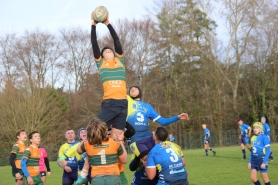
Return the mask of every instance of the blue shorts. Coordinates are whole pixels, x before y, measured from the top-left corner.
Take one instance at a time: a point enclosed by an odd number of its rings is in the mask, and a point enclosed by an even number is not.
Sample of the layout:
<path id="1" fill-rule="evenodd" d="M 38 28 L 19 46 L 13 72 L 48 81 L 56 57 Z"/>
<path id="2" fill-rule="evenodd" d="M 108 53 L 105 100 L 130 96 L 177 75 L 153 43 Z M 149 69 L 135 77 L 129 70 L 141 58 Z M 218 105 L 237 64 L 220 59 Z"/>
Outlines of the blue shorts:
<path id="1" fill-rule="evenodd" d="M 206 138 L 208 139 L 204 139 L 204 144 L 208 144 L 206 143 L 207 141 L 209 145 L 210 143 L 210 137 Z"/>
<path id="2" fill-rule="evenodd" d="M 259 167 L 253 167 L 251 164 L 251 170 L 261 171 L 259 172 L 263 173 L 267 173 L 268 172 L 268 168 L 267 170 L 268 166 L 267 165 L 265 169 L 263 169 Z"/>
<path id="3" fill-rule="evenodd" d="M 130 147 L 133 152 L 136 156 L 141 158 L 147 155 L 150 150 L 155 146 L 155 143 L 153 137 L 151 137 L 138 141 L 134 142 L 130 144 Z M 145 155 L 142 156 L 142 154 L 143 154 Z M 140 155 L 141 154 L 141 157 Z"/>
<path id="4" fill-rule="evenodd" d="M 98 116 L 99 119 L 106 123 L 109 130 L 111 129 L 111 125 L 114 128 L 121 130 L 124 130 L 126 124 L 127 110 L 128 103 L 127 100 L 120 100 L 108 99 L 102 101 L 101 109 Z"/>
<path id="5" fill-rule="evenodd" d="M 242 135 L 241 139 L 241 143 L 245 145 L 248 144 L 250 144 L 250 138 L 248 137 L 243 137 Z"/>
<path id="6" fill-rule="evenodd" d="M 62 183 L 65 184 L 72 184 L 77 180 L 78 176 L 78 170 L 76 169 L 72 169 L 72 172 L 68 173 L 69 172 L 64 171 L 62 179 Z"/>

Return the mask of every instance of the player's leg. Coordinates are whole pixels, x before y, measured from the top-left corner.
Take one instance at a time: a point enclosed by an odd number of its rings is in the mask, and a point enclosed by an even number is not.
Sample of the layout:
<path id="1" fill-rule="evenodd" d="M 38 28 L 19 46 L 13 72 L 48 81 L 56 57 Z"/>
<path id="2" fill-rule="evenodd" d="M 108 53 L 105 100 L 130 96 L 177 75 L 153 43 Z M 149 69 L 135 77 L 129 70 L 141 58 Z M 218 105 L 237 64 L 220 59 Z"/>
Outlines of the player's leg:
<path id="1" fill-rule="evenodd" d="M 250 178 L 252 182 L 256 185 L 261 185 L 260 182 L 257 177 L 257 172 L 258 174 L 257 169 L 251 168 Z"/>
<path id="2" fill-rule="evenodd" d="M 45 172 L 40 172 L 41 179 L 44 185 L 46 185 L 46 172 L 44 171 Z"/>
<path id="3" fill-rule="evenodd" d="M 205 139 L 204 142 L 204 146 L 205 152 L 205 156 L 208 156 L 207 141 Z"/>
<path id="4" fill-rule="evenodd" d="M 266 167 L 265 169 L 260 169 L 261 175 L 262 178 L 265 184 L 266 185 L 270 185 L 270 181 L 268 175 L 267 171 L 268 172 L 267 168 Z"/>
<path id="5" fill-rule="evenodd" d="M 242 143 L 240 144 L 242 152 L 243 158 L 241 159 L 246 159 L 246 155 L 245 146 L 245 142 L 243 137 L 242 136 L 240 142 Z"/>
<path id="6" fill-rule="evenodd" d="M 249 137 L 244 137 L 244 144 L 251 153 L 250 139 Z"/>
<path id="7" fill-rule="evenodd" d="M 34 185 L 44 185 L 43 181 L 42 181 L 40 176 L 34 176 L 36 177 L 32 177 L 33 181 L 34 181 Z"/>
<path id="8" fill-rule="evenodd" d="M 71 173 L 69 173 L 65 171 L 64 171 L 62 179 L 62 184 L 65 185 L 72 185 L 74 182 L 71 177 Z"/>
<path id="9" fill-rule="evenodd" d="M 117 99 L 116 104 L 117 102 L 117 107 L 115 107 L 117 111 L 116 115 L 118 116 L 114 117 L 112 127 L 111 133 L 111 137 L 116 140 L 117 140 L 117 135 L 121 135 L 124 131 L 126 126 L 127 110 L 127 101 L 118 101 Z"/>
<path id="10" fill-rule="evenodd" d="M 207 148 L 212 152 L 213 152 L 214 157 L 216 155 L 216 151 L 211 148 L 210 145 L 210 137 L 207 142 Z"/>
<path id="11" fill-rule="evenodd" d="M 21 179 L 17 179 L 15 178 L 15 174 L 13 171 L 12 173 L 15 179 L 16 185 L 23 185 L 24 175 L 24 174 L 21 169 L 17 169 L 19 174 L 20 174 L 22 178 Z"/>

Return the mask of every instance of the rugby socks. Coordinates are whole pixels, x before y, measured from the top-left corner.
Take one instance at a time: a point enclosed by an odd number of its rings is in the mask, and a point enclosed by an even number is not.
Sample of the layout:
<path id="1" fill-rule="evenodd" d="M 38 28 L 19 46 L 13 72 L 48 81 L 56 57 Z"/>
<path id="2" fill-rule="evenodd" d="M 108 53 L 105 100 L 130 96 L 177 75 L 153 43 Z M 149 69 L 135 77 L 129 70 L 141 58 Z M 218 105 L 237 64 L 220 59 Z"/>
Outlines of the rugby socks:
<path id="1" fill-rule="evenodd" d="M 269 182 L 265 183 L 265 185 L 271 185 L 270 180 Z"/>
<path id="2" fill-rule="evenodd" d="M 211 147 L 210 150 L 210 151 L 215 152 Z"/>
<path id="3" fill-rule="evenodd" d="M 205 151 L 206 155 L 208 155 L 208 150 L 206 148 Z"/>
<path id="4" fill-rule="evenodd" d="M 243 158 L 245 159 L 246 158 L 246 154 L 245 149 L 242 150 Z"/>
<path id="5" fill-rule="evenodd" d="M 261 184 L 259 180 L 256 182 L 253 183 L 256 185 L 261 185 Z"/>

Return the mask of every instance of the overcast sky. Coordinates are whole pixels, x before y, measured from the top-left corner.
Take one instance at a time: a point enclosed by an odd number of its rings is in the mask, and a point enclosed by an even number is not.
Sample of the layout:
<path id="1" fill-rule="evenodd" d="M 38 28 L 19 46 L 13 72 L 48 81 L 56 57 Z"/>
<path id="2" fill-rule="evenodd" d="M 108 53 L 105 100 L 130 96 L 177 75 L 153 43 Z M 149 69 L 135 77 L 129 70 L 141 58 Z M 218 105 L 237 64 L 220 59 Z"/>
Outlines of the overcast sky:
<path id="1" fill-rule="evenodd" d="M 6 33 L 15 32 L 19 33 L 25 30 L 32 30 L 35 28 L 45 29 L 54 32 L 58 31 L 60 27 L 72 27 L 81 26 L 82 28 L 90 30 L 91 21 L 90 16 L 92 11 L 98 6 L 102 5 L 106 7 L 110 14 L 110 23 L 118 19 L 127 18 L 139 18 L 146 14 L 146 7 L 152 6 L 153 2 L 152 0 L 116 0 L 118 1 L 110 0 L 0 0 L 0 33 Z"/>

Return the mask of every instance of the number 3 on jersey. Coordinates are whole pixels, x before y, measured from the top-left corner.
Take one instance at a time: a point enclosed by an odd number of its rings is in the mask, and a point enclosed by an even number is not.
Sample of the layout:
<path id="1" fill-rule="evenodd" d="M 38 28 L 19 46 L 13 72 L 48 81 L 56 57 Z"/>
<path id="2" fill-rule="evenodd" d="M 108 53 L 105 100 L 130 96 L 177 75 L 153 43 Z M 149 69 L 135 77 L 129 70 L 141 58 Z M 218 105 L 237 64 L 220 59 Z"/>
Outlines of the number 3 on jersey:
<path id="1" fill-rule="evenodd" d="M 106 159 L 105 150 L 104 149 L 102 150 L 98 153 L 96 154 L 100 155 L 101 160 L 101 164 L 106 164 Z"/>
<path id="2" fill-rule="evenodd" d="M 170 155 L 170 160 L 173 162 L 177 162 L 178 160 L 178 156 L 175 151 L 171 148 L 167 148 L 166 151 L 168 153 L 170 153 L 171 157 Z"/>

